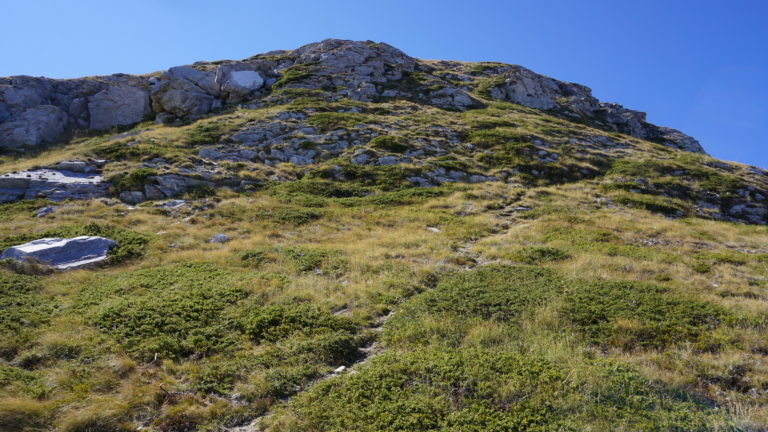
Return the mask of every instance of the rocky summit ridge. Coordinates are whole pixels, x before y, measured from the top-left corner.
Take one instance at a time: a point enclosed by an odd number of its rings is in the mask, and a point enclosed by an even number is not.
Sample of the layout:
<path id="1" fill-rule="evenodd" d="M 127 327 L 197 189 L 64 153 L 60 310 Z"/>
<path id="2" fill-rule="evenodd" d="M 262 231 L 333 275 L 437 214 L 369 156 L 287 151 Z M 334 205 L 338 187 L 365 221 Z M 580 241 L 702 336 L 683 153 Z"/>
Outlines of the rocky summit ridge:
<path id="1" fill-rule="evenodd" d="M 432 62 L 415 59 L 388 44 L 329 39 L 288 51 L 272 51 L 239 61 L 198 62 L 191 65 L 173 67 L 166 71 L 141 75 L 120 74 L 74 79 L 54 79 L 24 76 L 0 78 L 0 148 L 6 151 L 19 151 L 62 142 L 83 131 L 99 131 L 152 119 L 164 123 L 195 118 L 235 103 L 265 101 L 276 88 L 332 89 L 333 97 L 368 102 L 389 98 L 413 99 L 442 108 L 464 110 L 483 105 L 471 93 L 477 90 L 492 100 L 502 100 L 584 121 L 606 130 L 615 131 L 692 152 L 704 152 L 697 140 L 676 130 L 647 123 L 645 113 L 628 109 L 618 104 L 598 101 L 586 86 L 561 81 L 538 74 L 521 66 L 487 63 L 476 65 L 447 61 Z M 423 83 L 413 78 L 413 74 L 423 76 Z"/>
<path id="2" fill-rule="evenodd" d="M 239 193 L 260 189 L 273 183 L 306 179 L 363 184 L 355 194 L 369 194 L 379 190 L 495 181 L 529 186 L 594 181 L 612 199 L 655 210 L 671 217 L 695 216 L 725 221 L 768 224 L 768 176 L 763 169 L 718 161 L 708 157 L 697 140 L 679 131 L 646 122 L 646 114 L 596 99 L 588 87 L 546 77 L 520 66 L 489 62 L 473 63 L 416 59 L 385 43 L 329 39 L 292 50 L 273 51 L 238 61 L 199 62 L 145 75 L 117 75 L 62 80 L 21 76 L 0 79 L 0 154 L 13 163 L 0 174 L 0 203 L 37 198 L 57 200 L 113 197 L 131 205 L 154 200 L 177 199 L 190 192 L 229 189 Z M 46 164 L 35 163 L 40 151 L 49 151 Z"/>

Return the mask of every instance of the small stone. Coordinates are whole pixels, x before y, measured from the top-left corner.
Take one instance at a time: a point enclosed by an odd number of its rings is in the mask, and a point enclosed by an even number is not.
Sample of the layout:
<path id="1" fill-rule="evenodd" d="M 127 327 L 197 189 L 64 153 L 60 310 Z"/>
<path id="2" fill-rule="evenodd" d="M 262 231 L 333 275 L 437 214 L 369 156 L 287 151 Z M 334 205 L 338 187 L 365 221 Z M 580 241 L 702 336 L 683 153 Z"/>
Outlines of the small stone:
<path id="1" fill-rule="evenodd" d="M 51 213 L 55 211 L 55 207 L 50 206 L 46 206 L 36 210 L 34 213 L 34 217 L 39 218 Z"/>
<path id="2" fill-rule="evenodd" d="M 226 234 L 217 233 L 208 241 L 211 243 L 225 243 L 230 241 L 230 240 L 229 236 L 225 235 Z"/>
<path id="3" fill-rule="evenodd" d="M 125 203 L 133 205 L 138 204 L 146 200 L 144 193 L 140 191 L 124 191 L 119 194 L 119 199 Z"/>

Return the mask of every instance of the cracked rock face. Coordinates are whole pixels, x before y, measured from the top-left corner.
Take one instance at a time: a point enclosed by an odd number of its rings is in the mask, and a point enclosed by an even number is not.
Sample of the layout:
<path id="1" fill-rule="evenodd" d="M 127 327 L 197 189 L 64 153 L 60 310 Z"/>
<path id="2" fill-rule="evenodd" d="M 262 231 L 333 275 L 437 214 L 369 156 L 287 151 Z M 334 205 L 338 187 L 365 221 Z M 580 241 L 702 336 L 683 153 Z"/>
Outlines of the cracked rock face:
<path id="1" fill-rule="evenodd" d="M 147 90 L 135 87 L 123 86 L 112 86 L 100 92 L 91 97 L 87 107 L 90 114 L 90 121 L 89 128 L 95 130 L 103 130 L 118 125 L 128 125 L 140 122 L 151 113 L 149 93 Z"/>
<path id="2" fill-rule="evenodd" d="M 121 125 L 129 125 L 142 121 L 152 113 L 149 107 L 149 84 L 147 78 L 118 74 L 112 76 L 66 80 L 59 80 L 22 76 L 0 79 L 0 150 L 18 151 L 61 142 L 69 138 L 76 130 L 99 130 Z"/>
<path id="3" fill-rule="evenodd" d="M 361 42 L 330 39 L 320 42 L 306 45 L 292 52 L 299 57 L 294 64 L 299 65 L 314 65 L 315 80 L 301 86 L 309 86 L 313 88 L 320 88 L 324 86 L 333 86 L 345 88 L 340 93 L 354 100 L 370 101 L 379 95 L 375 84 L 399 80 L 403 77 L 404 73 L 414 72 L 416 65 L 416 61 L 401 51 L 385 43 Z"/>

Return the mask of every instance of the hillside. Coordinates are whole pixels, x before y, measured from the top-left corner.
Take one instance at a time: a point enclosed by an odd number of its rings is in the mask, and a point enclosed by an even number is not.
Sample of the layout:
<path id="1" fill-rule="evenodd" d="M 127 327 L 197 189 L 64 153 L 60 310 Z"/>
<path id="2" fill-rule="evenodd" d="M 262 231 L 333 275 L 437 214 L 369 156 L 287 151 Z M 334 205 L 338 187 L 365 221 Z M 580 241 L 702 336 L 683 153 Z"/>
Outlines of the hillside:
<path id="1" fill-rule="evenodd" d="M 45 237 L 103 236 L 117 243 L 99 266 L 59 271 L 33 261 L 5 260 L 0 271 L 0 430 L 15 431 L 645 431 L 768 431 L 768 171 L 711 158 L 694 138 L 674 129 L 648 123 L 644 113 L 596 100 L 587 87 L 553 79 L 512 64 L 419 60 L 383 43 L 328 40 L 287 51 L 274 51 L 239 61 L 201 62 L 156 73 L 61 80 L 20 76 L 0 80 L 0 250 Z"/>

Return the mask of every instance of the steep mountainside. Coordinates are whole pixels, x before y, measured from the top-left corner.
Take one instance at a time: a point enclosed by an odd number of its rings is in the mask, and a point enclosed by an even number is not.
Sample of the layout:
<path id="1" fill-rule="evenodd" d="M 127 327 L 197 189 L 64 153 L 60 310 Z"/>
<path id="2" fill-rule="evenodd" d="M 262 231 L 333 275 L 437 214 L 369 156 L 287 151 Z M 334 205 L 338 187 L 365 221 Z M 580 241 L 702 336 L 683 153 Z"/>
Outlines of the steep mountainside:
<path id="1" fill-rule="evenodd" d="M 305 431 L 605 431 L 766 431 L 768 415 L 768 171 L 712 159 L 692 136 L 646 122 L 645 114 L 595 99 L 587 87 L 546 77 L 516 65 L 417 60 L 384 43 L 327 40 L 290 51 L 274 51 L 239 61 L 202 62 L 141 76 L 121 75 L 64 80 L 18 76 L 0 80 L 0 251 L 40 238 L 107 237 L 116 243 L 100 266 L 71 270 L 53 269 L 38 261 L 2 260 L 0 283 L 0 430 Z"/>

